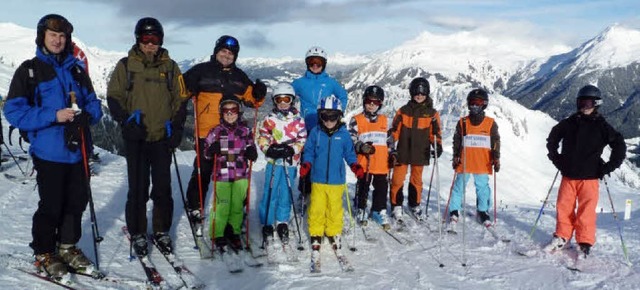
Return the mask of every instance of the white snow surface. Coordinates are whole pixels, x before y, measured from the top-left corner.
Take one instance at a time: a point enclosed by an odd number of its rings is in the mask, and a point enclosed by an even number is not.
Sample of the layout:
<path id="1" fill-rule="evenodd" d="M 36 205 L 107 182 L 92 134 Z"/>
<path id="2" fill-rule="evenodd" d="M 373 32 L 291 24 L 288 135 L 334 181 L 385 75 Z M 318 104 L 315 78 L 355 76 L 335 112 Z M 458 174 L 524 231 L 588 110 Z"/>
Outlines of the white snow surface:
<path id="1" fill-rule="evenodd" d="M 171 232 L 176 248 L 175 252 L 206 285 L 206 289 L 584 289 L 636 289 L 640 288 L 639 259 L 636 251 L 640 246 L 640 211 L 633 209 L 630 220 L 622 221 L 625 200 L 630 199 L 634 209 L 640 203 L 638 169 L 626 163 L 612 174 L 607 184 L 619 219 L 614 219 L 605 186 L 602 182 L 598 210 L 597 242 L 589 259 L 593 266 L 588 271 L 577 273 L 564 268 L 567 262 L 562 254 L 524 257 L 517 254 L 518 250 L 535 248 L 545 245 L 550 239 L 555 227 L 555 202 L 559 180 L 555 182 L 536 231 L 529 240 L 529 234 L 552 183 L 556 170 L 546 158 L 545 139 L 555 121 L 541 112 L 531 111 L 504 97 L 492 95 L 487 115 L 497 118 L 502 138 L 502 170 L 490 180 L 492 190 L 497 183 L 498 217 L 497 230 L 512 241 L 508 243 L 498 242 L 474 221 L 474 217 L 465 215 L 466 223 L 464 245 L 461 234 L 440 236 L 438 230 L 438 209 L 442 211 L 446 204 L 453 175 L 450 165 L 453 126 L 459 115 L 446 114 L 442 117 L 445 136 L 444 153 L 440 159 L 430 198 L 428 227 L 409 221 L 409 231 L 402 235 L 414 243 L 401 245 L 373 226 L 369 226 L 369 234 L 378 240 L 373 242 L 365 241 L 360 230 L 356 229 L 355 252 L 349 251 L 354 241 L 353 231 L 344 231 L 343 249 L 355 269 L 353 273 L 342 273 L 326 242 L 322 252 L 322 273 L 316 276 L 309 273 L 309 248 L 307 234 L 303 231 L 305 251 L 299 252 L 300 262 L 251 268 L 247 267 L 240 274 L 230 274 L 221 260 L 201 260 L 193 242 L 180 195 L 179 185 L 172 166 L 172 183 L 175 206 Z M 102 161 L 97 167 L 98 175 L 92 178 L 91 186 L 100 234 L 105 238 L 99 247 L 101 269 L 113 278 L 143 281 L 145 276 L 138 262 L 129 260 L 129 246 L 122 234 L 127 187 L 126 159 L 98 148 Z M 31 222 L 38 200 L 34 181 L 24 184 L 0 176 L 0 233 L 0 289 L 53 289 L 52 285 L 19 272 L 15 267 L 29 267 L 32 251 L 28 245 L 31 240 Z M 263 194 L 265 160 L 262 154 L 253 167 L 249 218 L 251 235 L 254 241 L 261 240 L 257 204 Z M 194 151 L 177 152 L 178 167 L 184 189 L 191 172 Z M 78 246 L 93 260 L 93 250 L 90 217 L 87 209 L 82 226 L 84 234 Z M 156 252 L 152 259 L 173 288 L 180 287 L 180 282 L 162 258 Z M 133 285 L 91 281 L 82 283 L 93 289 L 132 289 Z M 466 212 L 475 213 L 475 194 L 471 181 L 467 189 Z M 625 241 L 633 267 L 626 266 L 617 225 L 622 227 Z M 423 206 L 428 198 L 428 187 L 433 166 L 424 169 Z M 3 172 L 15 175 L 21 175 L 17 167 L 11 160 L 3 164 Z M 435 104 L 442 112 L 453 112 L 454 102 Z M 350 172 L 348 178 L 349 195 L 353 197 L 355 178 Z M 14 145 L 11 152 L 18 154 L 20 150 Z M 4 132 L 7 137 L 8 124 L 4 122 Z M 26 167 L 26 161 L 20 161 L 22 168 Z M 254 242 L 254 250 L 260 250 Z"/>

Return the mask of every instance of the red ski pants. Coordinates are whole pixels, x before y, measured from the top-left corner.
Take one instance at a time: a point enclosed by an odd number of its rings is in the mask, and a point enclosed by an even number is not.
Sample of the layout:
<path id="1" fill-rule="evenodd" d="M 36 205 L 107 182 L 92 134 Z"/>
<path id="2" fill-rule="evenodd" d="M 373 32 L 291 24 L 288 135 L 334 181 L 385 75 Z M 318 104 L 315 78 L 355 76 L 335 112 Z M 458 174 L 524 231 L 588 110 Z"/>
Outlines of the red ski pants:
<path id="1" fill-rule="evenodd" d="M 595 243 L 596 224 L 596 208 L 598 203 L 599 193 L 599 181 L 595 179 L 580 180 L 563 177 L 559 188 L 557 202 L 557 221 L 555 235 L 570 240 L 575 230 L 575 239 L 577 243 L 586 243 L 592 245 Z M 577 203 L 577 211 L 576 208 L 576 201 Z"/>

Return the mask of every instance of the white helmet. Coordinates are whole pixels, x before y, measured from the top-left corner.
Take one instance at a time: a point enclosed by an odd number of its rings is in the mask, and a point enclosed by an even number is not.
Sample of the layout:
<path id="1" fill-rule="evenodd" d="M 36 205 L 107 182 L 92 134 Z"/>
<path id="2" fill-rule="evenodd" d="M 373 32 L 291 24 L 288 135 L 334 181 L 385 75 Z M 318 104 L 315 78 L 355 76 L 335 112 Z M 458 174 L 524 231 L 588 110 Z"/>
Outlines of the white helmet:
<path id="1" fill-rule="evenodd" d="M 314 46 L 310 48 L 309 49 L 305 55 L 305 59 L 309 58 L 314 56 L 323 58 L 325 61 L 325 63 L 327 59 L 327 55 L 324 49 L 318 46 Z"/>
<path id="2" fill-rule="evenodd" d="M 295 97 L 295 92 L 293 87 L 288 83 L 284 82 L 280 82 L 275 85 L 273 89 L 273 97 L 280 95 L 291 95 L 289 96 Z"/>

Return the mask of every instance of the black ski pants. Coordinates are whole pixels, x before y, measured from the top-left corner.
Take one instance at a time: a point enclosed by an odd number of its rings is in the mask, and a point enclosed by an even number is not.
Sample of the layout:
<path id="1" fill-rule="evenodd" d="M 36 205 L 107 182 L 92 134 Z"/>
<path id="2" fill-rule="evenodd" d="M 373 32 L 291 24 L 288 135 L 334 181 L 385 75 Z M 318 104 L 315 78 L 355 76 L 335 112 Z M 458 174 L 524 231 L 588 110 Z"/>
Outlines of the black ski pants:
<path id="1" fill-rule="evenodd" d="M 152 220 L 153 232 L 169 232 L 172 222 L 174 205 L 172 196 L 170 167 L 171 163 L 171 152 L 166 140 L 151 142 L 125 140 L 126 155 L 128 178 L 128 191 L 125 212 L 126 224 L 131 235 L 146 234 L 147 230 L 147 223 L 146 204 L 150 197 L 153 201 Z M 148 193 L 152 183 L 152 188 L 150 194 Z"/>
<path id="2" fill-rule="evenodd" d="M 66 244 L 76 244 L 81 238 L 81 228 L 82 216 L 88 202 L 88 196 L 86 178 L 82 162 L 71 164 L 47 161 L 33 156 L 34 167 L 37 172 L 36 178 L 38 186 L 39 201 L 37 210 L 33 216 L 32 231 L 33 240 L 30 245 L 36 255 L 55 252 L 57 243 Z"/>
<path id="3" fill-rule="evenodd" d="M 356 200 L 357 208 L 364 209 L 366 208 L 367 201 L 369 193 L 370 185 L 373 184 L 372 203 L 371 211 L 379 211 L 387 208 L 387 203 L 388 181 L 386 174 L 368 174 L 368 180 L 364 180 L 366 178 L 358 179 L 357 183 L 358 191 L 357 190 L 358 195 Z"/>
<path id="4" fill-rule="evenodd" d="M 214 163 L 212 159 L 205 159 L 205 139 L 200 138 L 198 139 L 199 145 L 199 152 L 198 152 L 200 159 L 200 169 L 202 192 L 202 197 L 203 203 L 206 199 L 208 190 L 212 176 Z M 187 188 L 188 209 L 200 209 L 200 189 L 198 186 L 198 163 L 197 165 L 198 156 L 195 157 L 193 164 L 193 170 Z"/>

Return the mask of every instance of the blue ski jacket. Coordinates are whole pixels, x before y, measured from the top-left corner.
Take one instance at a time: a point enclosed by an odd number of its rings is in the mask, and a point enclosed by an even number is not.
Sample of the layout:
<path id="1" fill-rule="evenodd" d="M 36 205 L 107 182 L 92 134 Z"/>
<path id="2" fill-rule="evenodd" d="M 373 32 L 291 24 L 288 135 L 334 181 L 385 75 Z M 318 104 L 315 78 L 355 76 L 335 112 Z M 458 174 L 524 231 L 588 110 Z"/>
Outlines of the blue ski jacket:
<path id="1" fill-rule="evenodd" d="M 46 54 L 40 49 L 36 49 L 36 58 L 23 62 L 14 73 L 4 108 L 5 117 L 10 123 L 19 129 L 27 132 L 30 143 L 29 153 L 39 158 L 47 161 L 71 164 L 81 161 L 82 157 L 81 150 L 71 151 L 67 148 L 65 140 L 65 124 L 56 122 L 56 112 L 61 109 L 67 108 L 71 106 L 70 91 L 75 92 L 77 105 L 83 110 L 91 115 L 90 124 L 96 124 L 102 116 L 101 103 L 97 98 L 90 80 L 84 69 L 80 71 L 81 75 L 74 78 L 74 69 L 83 67 L 78 59 L 69 53 L 60 63 L 54 55 Z M 34 77 L 29 76 L 29 67 L 34 73 Z M 35 82 L 32 86 L 29 82 Z"/>
<path id="2" fill-rule="evenodd" d="M 343 123 L 338 123 L 338 129 L 331 134 L 328 134 L 318 126 L 313 129 L 308 136 L 307 142 L 304 147 L 303 156 L 303 162 L 307 162 L 311 163 L 311 183 L 331 184 L 335 185 L 344 184 L 346 180 L 346 173 L 345 162 L 350 165 L 356 163 L 356 156 L 353 143 L 350 134 Z"/>
<path id="3" fill-rule="evenodd" d="M 348 98 L 346 90 L 333 78 L 323 71 L 321 74 L 314 74 L 307 70 L 303 76 L 293 81 L 292 84 L 296 94 L 300 100 L 300 115 L 304 118 L 307 131 L 309 132 L 318 125 L 317 110 L 318 102 L 323 98 L 333 94 L 335 96 L 341 101 L 343 111 L 346 109 Z"/>

